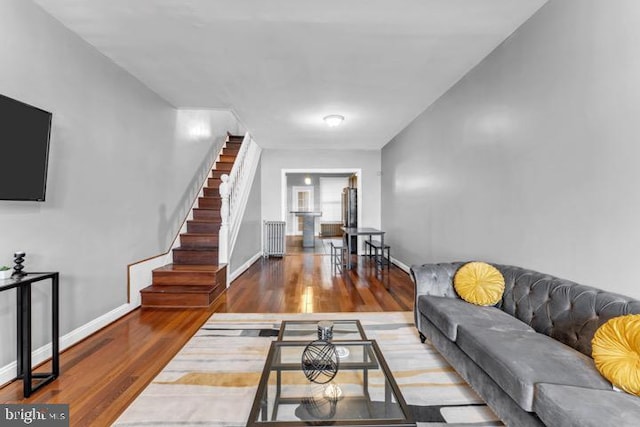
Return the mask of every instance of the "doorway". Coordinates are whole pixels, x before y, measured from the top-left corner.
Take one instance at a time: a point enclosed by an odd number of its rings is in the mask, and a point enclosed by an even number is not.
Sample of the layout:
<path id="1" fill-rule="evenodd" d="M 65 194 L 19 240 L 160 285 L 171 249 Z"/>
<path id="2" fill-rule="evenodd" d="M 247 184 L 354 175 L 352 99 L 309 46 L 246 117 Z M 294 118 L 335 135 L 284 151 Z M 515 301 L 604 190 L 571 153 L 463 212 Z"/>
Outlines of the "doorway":
<path id="1" fill-rule="evenodd" d="M 292 186 L 292 197 L 291 204 L 292 210 L 303 211 L 311 211 L 314 207 L 314 188 L 307 186 Z M 302 235 L 303 225 L 303 217 L 297 216 L 291 214 L 292 222 L 292 235 Z"/>
<path id="2" fill-rule="evenodd" d="M 331 239 L 340 238 L 333 234 L 322 235 L 321 230 L 329 231 L 340 225 L 342 218 L 342 188 L 353 185 L 358 189 L 362 189 L 361 169 L 281 169 L 281 219 L 287 223 L 287 254 L 302 252 L 306 253 L 310 251 L 317 254 L 329 254 L 328 246 Z M 296 248 L 301 245 L 302 225 L 299 218 L 291 214 L 291 210 L 298 210 L 298 206 L 305 207 L 306 202 L 310 205 L 309 210 L 322 212 L 322 216 L 316 218 L 315 230 L 316 240 L 316 248 Z M 362 207 L 361 191 L 357 191 L 358 206 Z M 357 215 L 359 223 L 361 221 L 362 209 L 358 209 Z M 342 179 L 343 185 L 337 185 L 338 180 Z M 327 195 L 323 193 L 323 187 L 325 192 L 336 193 Z M 328 223 L 337 223 L 327 227 Z M 331 185 L 333 180 L 335 185 Z"/>

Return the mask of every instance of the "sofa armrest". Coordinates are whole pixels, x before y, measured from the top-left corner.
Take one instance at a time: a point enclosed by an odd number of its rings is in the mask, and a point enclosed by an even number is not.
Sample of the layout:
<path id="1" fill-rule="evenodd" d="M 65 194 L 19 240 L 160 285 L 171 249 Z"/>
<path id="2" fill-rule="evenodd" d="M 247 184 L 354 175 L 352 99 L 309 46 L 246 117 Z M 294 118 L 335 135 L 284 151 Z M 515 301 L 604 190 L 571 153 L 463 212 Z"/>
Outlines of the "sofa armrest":
<path id="1" fill-rule="evenodd" d="M 429 295 L 445 297 L 459 298 L 453 287 L 453 277 L 460 266 L 465 263 L 459 262 L 453 263 L 444 263 L 416 265 L 412 266 L 410 270 L 415 292 L 414 311 L 414 318 L 416 326 L 420 330 L 420 319 L 418 315 L 418 300 L 421 295 Z"/>

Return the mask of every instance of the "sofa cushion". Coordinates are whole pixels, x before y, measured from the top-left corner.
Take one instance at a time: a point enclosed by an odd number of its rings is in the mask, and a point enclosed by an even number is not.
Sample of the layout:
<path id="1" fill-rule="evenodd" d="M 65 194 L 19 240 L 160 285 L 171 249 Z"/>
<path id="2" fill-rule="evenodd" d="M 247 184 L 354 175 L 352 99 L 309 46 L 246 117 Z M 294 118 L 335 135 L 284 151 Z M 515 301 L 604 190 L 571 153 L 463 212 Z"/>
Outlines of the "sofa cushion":
<path id="1" fill-rule="evenodd" d="M 454 288 L 460 297 L 464 300 L 475 305 L 486 306 L 493 306 L 501 301 L 505 287 L 505 280 L 499 270 L 487 263 L 474 261 L 467 263 L 458 269 L 453 279 Z"/>
<path id="2" fill-rule="evenodd" d="M 592 359 L 573 349 L 545 335 L 533 332 L 511 331 L 499 331 L 485 327 L 467 324 L 461 324 L 458 328 L 457 344 L 479 366 L 525 411 L 532 411 L 535 385 L 542 382 L 580 386 L 611 390 L 611 385 L 596 370 Z"/>
<path id="3" fill-rule="evenodd" d="M 448 338 L 452 341 L 456 341 L 458 326 L 462 324 L 470 324 L 485 327 L 492 327 L 507 330 L 527 331 L 534 332 L 532 328 L 519 320 L 494 307 L 477 306 L 456 298 L 432 296 L 419 296 L 418 303 L 418 310 L 428 319 Z"/>
<path id="4" fill-rule="evenodd" d="M 563 385 L 542 383 L 536 385 L 536 392 L 534 400 L 534 409 L 539 418 L 547 425 L 552 425 L 558 427 L 591 427 L 614 426 L 633 426 L 638 425 L 640 418 L 640 398 L 620 392 L 593 389 Z"/>
<path id="5" fill-rule="evenodd" d="M 592 341 L 592 355 L 596 367 L 604 377 L 611 381 L 613 385 L 629 393 L 640 396 L 640 314 L 633 314 L 614 318 L 609 320 L 597 330 Z"/>

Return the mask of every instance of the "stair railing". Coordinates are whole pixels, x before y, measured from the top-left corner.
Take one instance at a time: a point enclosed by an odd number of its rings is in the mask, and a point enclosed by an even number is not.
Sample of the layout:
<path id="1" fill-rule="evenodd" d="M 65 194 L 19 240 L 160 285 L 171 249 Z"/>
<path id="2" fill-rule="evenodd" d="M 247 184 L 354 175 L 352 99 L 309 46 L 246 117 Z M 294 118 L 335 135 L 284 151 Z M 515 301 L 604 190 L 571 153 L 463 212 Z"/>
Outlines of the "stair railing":
<path id="1" fill-rule="evenodd" d="M 253 181 L 259 160 L 261 149 L 247 132 L 244 137 L 241 147 L 230 173 L 222 175 L 219 190 L 221 201 L 221 224 L 219 236 L 219 247 L 218 252 L 219 264 L 228 263 L 235 245 Z"/>

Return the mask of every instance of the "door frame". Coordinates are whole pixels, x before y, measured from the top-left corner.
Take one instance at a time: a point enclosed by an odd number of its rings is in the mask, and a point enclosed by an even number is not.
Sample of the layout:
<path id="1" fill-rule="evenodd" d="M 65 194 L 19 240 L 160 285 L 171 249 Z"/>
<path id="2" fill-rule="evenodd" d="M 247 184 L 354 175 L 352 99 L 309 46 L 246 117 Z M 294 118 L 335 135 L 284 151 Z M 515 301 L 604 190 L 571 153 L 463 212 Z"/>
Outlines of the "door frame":
<path id="1" fill-rule="evenodd" d="M 287 173 L 310 173 L 317 174 L 348 173 L 353 173 L 358 177 L 357 182 L 357 188 L 358 224 L 362 224 L 362 213 L 364 208 L 362 200 L 363 200 L 362 196 L 363 176 L 361 168 L 293 168 L 289 169 L 281 169 L 281 221 L 287 221 L 288 212 L 287 211 Z"/>

